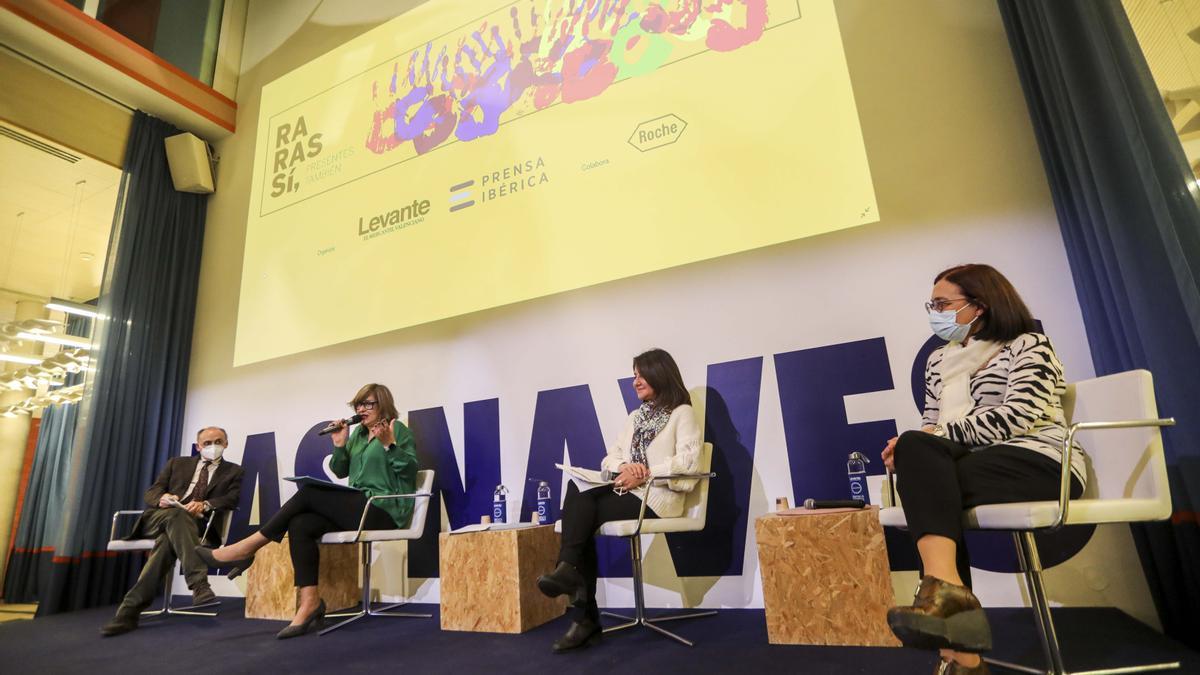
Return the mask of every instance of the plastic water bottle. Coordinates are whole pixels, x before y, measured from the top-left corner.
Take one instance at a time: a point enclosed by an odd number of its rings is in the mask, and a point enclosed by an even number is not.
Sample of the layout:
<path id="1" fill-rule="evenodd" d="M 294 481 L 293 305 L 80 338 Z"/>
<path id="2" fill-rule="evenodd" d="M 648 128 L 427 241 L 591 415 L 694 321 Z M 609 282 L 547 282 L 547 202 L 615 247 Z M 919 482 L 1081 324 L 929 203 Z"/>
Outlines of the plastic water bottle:
<path id="1" fill-rule="evenodd" d="M 857 500 L 866 504 L 870 504 L 866 481 L 866 465 L 870 460 L 860 452 L 855 451 L 850 453 L 847 465 L 851 499 Z"/>
<path id="2" fill-rule="evenodd" d="M 496 486 L 493 496 L 493 506 L 492 521 L 495 523 L 507 523 L 507 498 L 508 490 L 503 484 Z"/>
<path id="3" fill-rule="evenodd" d="M 551 488 L 547 481 L 542 480 L 538 482 L 536 497 L 538 524 L 547 524 L 549 521 L 550 512 Z"/>

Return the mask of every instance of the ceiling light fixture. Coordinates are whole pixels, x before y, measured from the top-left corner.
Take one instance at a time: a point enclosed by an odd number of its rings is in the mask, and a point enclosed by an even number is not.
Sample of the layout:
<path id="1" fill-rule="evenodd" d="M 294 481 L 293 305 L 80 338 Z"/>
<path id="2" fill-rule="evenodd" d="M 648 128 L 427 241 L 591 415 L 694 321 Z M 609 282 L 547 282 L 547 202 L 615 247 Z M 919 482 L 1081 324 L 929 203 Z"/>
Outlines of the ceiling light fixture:
<path id="1" fill-rule="evenodd" d="M 12 362 L 15 363 L 29 365 L 40 365 L 43 361 L 43 359 L 29 357 L 6 353 L 0 353 L 0 361 Z"/>
<path id="2" fill-rule="evenodd" d="M 45 305 L 46 309 L 61 311 L 69 314 L 73 314 L 83 316 L 90 318 L 96 318 L 98 313 L 95 307 L 88 305 L 58 298 L 52 298 Z"/>
<path id="3" fill-rule="evenodd" d="M 58 336 L 56 335 L 45 335 L 26 332 L 21 332 L 16 335 L 17 339 L 26 339 L 80 348 L 90 348 L 90 342 L 82 339 Z"/>

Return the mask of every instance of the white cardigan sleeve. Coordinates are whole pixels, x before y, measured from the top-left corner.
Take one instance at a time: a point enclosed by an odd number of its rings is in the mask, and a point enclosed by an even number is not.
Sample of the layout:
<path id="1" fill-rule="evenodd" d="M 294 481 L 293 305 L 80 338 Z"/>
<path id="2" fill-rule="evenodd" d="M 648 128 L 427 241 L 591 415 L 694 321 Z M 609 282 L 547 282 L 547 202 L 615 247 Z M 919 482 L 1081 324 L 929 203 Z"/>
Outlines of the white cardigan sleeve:
<path id="1" fill-rule="evenodd" d="M 678 473 L 693 473 L 699 470 L 699 455 L 702 441 L 700 429 L 693 409 L 689 404 L 676 409 L 672 419 L 675 442 L 674 455 L 649 467 L 652 476 L 660 476 Z M 674 491 L 691 491 L 697 481 L 693 479 L 669 480 L 667 487 Z"/>

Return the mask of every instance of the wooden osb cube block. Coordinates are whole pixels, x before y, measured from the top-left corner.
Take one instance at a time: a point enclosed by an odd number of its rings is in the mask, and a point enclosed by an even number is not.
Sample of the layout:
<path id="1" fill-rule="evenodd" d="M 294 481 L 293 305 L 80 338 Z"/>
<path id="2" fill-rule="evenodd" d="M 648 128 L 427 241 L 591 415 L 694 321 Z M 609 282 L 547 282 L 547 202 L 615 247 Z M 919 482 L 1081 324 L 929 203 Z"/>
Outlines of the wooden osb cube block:
<path id="1" fill-rule="evenodd" d="M 254 564 L 246 571 L 247 579 L 245 602 L 245 617 L 252 618 L 290 620 L 295 614 L 298 602 L 287 535 L 280 543 L 269 543 L 257 552 Z M 338 545 L 320 544 L 318 591 L 330 610 L 356 606 L 361 600 L 358 553 L 359 546 L 344 544 Z"/>
<path id="2" fill-rule="evenodd" d="M 815 511 L 800 515 L 766 515 L 757 519 L 755 525 L 769 642 L 775 644 L 844 645 L 865 646 L 900 646 L 887 625 L 886 612 L 894 604 L 886 546 L 876 507 L 858 510 L 830 512 Z"/>
<path id="3" fill-rule="evenodd" d="M 529 528 L 456 534 L 443 533 L 439 536 L 441 624 L 443 630 L 507 633 L 521 633 L 561 616 L 566 610 L 566 598 L 547 599 L 536 587 L 536 578 L 556 567 L 561 538 L 550 525 Z"/>

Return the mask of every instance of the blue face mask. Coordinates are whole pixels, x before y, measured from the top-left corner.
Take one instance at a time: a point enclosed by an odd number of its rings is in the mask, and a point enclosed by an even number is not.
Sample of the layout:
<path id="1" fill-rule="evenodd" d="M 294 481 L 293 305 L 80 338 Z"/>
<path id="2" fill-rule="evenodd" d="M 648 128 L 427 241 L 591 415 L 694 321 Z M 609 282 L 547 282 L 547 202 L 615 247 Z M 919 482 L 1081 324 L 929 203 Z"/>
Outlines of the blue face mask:
<path id="1" fill-rule="evenodd" d="M 967 324 L 957 324 L 957 314 L 972 305 L 968 304 L 956 311 L 948 310 L 937 312 L 929 312 L 929 321 L 932 332 L 939 337 L 949 342 L 962 342 L 968 335 L 977 317 Z"/>

